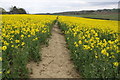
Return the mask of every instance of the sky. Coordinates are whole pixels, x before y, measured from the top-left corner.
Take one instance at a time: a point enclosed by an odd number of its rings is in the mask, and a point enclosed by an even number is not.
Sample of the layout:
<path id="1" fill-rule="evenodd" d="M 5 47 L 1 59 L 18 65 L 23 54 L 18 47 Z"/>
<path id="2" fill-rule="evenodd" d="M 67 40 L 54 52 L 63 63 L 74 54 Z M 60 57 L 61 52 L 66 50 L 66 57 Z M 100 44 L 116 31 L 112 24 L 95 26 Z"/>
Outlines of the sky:
<path id="1" fill-rule="evenodd" d="M 9 11 L 10 7 L 15 6 L 19 7 L 20 8 L 24 8 L 27 12 L 32 13 L 52 13 L 59 12 L 74 11 L 89 10 L 105 9 L 109 9 L 118 8 L 118 4 L 119 0 L 0 0 L 0 7 L 4 8 L 7 11 Z"/>

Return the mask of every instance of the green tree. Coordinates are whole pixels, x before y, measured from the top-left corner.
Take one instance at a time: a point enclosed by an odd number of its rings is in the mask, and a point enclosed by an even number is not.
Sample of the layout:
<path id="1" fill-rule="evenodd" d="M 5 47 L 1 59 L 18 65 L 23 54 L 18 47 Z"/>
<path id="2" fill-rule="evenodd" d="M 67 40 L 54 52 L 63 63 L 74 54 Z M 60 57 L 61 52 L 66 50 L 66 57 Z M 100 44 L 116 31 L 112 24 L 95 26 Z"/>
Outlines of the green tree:
<path id="1" fill-rule="evenodd" d="M 17 8 L 16 6 L 10 8 L 10 13 L 13 14 L 26 14 L 26 13 L 25 9 L 21 8 Z"/>
<path id="2" fill-rule="evenodd" d="M 6 10 L 0 7 L 0 14 L 6 14 Z"/>
<path id="3" fill-rule="evenodd" d="M 25 9 L 21 8 L 19 8 L 18 11 L 19 14 L 26 14 L 26 13 Z"/>

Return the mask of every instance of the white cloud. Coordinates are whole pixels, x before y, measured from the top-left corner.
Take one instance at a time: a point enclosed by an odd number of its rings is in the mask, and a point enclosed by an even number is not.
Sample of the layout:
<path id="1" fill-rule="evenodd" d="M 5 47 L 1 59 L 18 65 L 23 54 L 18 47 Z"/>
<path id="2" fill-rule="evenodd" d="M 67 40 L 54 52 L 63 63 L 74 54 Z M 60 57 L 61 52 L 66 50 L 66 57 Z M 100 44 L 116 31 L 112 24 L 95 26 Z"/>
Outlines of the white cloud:
<path id="1" fill-rule="evenodd" d="M 98 0 L 100 1 L 92 0 L 1 0 L 0 3 L 0 7 L 2 7 L 6 9 L 7 10 L 9 10 L 9 7 L 14 6 L 21 7 L 25 9 L 30 13 L 42 13 L 46 12 L 44 13 L 49 12 L 61 12 L 65 11 L 80 10 L 94 9 L 109 8 L 117 8 L 117 4 L 113 4 L 111 3 L 111 4 L 107 4 L 108 1 L 108 3 L 111 2 L 113 2 L 113 0 Z M 114 0 L 114 2 L 118 2 L 120 0 Z M 91 2 L 99 2 L 95 4 L 94 4 Z M 106 4 L 107 5 L 102 5 L 104 4 L 106 3 Z M 103 3 L 104 1 L 105 3 Z"/>

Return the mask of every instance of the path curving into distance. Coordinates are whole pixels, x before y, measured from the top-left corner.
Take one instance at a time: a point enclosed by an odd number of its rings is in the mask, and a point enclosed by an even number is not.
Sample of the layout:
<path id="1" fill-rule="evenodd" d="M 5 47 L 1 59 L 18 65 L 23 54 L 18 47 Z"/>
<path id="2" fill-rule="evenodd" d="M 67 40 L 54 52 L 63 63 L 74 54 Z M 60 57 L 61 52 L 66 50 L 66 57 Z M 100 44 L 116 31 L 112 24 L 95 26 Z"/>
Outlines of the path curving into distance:
<path id="1" fill-rule="evenodd" d="M 70 58 L 69 50 L 66 48 L 66 44 L 65 39 L 63 35 L 61 35 L 61 31 L 58 26 L 58 25 L 57 21 L 53 27 L 52 31 L 52 35 L 50 39 L 49 40 L 49 46 L 47 47 L 45 46 L 43 47 L 41 52 L 42 56 L 42 61 L 38 62 L 39 63 L 31 62 L 26 66 L 31 70 L 32 70 L 32 74 L 30 74 L 30 78 L 80 78 L 80 77 L 75 68 L 74 69 L 74 64 L 72 62 Z"/>

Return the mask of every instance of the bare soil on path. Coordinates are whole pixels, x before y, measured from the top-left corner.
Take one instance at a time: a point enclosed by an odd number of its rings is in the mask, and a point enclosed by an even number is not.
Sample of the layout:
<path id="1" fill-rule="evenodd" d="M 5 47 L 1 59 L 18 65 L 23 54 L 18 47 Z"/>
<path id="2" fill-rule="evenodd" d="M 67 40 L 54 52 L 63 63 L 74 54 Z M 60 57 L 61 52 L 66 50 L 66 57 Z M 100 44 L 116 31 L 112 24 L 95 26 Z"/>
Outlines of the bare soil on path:
<path id="1" fill-rule="evenodd" d="M 80 78 L 80 77 L 75 68 L 73 63 L 72 62 L 70 58 L 69 50 L 66 48 L 66 44 L 64 36 L 61 34 L 61 30 L 59 28 L 57 24 L 57 21 L 56 23 L 53 27 L 52 31 L 52 35 L 50 39 L 49 40 L 49 44 L 46 48 L 46 46 L 42 47 L 42 52 L 41 50 L 42 56 L 42 61 L 38 62 L 39 63 L 32 62 L 28 63 L 27 68 L 28 66 L 28 69 L 32 70 L 32 74 L 30 74 L 30 77 L 33 78 Z"/>

